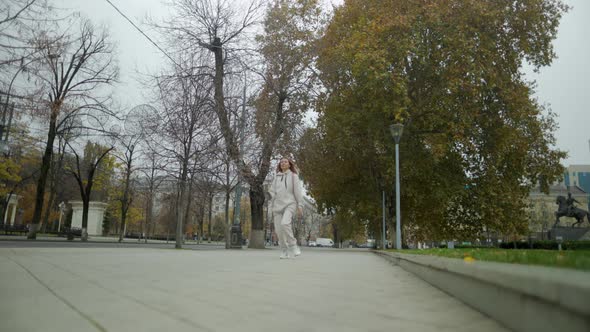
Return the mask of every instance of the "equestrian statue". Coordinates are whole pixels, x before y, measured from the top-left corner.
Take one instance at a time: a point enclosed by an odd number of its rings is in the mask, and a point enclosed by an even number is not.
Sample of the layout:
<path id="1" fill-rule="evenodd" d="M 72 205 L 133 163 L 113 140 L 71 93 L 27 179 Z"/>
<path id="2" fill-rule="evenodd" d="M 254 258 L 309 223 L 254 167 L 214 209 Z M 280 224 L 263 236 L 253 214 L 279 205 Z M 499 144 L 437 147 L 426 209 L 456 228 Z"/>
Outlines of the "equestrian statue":
<path id="1" fill-rule="evenodd" d="M 584 222 L 584 217 L 588 217 L 587 218 L 590 224 L 590 214 L 588 211 L 578 208 L 574 206 L 574 202 L 579 203 L 575 198 L 571 197 L 571 193 L 569 193 L 567 198 L 561 195 L 557 196 L 556 200 L 556 204 L 560 205 L 555 213 L 556 219 L 555 224 L 552 226 L 555 227 L 559 225 L 560 219 L 562 216 L 575 218 L 576 222 L 571 226 L 573 227 Z"/>

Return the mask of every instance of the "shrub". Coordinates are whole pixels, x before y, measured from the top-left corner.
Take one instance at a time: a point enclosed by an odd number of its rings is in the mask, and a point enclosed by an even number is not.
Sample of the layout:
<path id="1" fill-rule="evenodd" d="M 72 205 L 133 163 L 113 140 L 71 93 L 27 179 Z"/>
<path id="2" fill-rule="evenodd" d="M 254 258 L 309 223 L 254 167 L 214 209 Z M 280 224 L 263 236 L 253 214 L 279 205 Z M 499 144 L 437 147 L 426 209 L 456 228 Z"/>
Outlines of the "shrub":
<path id="1" fill-rule="evenodd" d="M 590 250 L 590 241 L 586 240 L 582 241 L 566 241 L 562 244 L 562 248 L 566 250 Z"/>
<path id="2" fill-rule="evenodd" d="M 511 242 L 503 242 L 499 244 L 499 247 L 503 249 L 530 249 L 530 245 L 529 242 L 513 241 L 509 241 Z"/>
<path id="3" fill-rule="evenodd" d="M 555 250 L 559 249 L 558 248 L 558 242 L 553 240 L 543 240 L 541 241 L 536 241 L 532 243 L 533 245 L 533 249 Z"/>

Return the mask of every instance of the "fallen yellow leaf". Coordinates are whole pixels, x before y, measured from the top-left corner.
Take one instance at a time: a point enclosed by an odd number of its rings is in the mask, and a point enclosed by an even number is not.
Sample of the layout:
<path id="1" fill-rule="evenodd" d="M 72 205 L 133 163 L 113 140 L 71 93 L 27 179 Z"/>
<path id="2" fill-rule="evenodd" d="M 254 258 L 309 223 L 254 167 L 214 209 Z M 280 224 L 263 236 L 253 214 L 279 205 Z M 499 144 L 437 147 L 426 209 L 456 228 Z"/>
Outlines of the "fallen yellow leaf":
<path id="1" fill-rule="evenodd" d="M 474 262 L 476 260 L 473 257 L 469 256 L 465 256 L 464 259 L 465 262 L 470 263 Z"/>

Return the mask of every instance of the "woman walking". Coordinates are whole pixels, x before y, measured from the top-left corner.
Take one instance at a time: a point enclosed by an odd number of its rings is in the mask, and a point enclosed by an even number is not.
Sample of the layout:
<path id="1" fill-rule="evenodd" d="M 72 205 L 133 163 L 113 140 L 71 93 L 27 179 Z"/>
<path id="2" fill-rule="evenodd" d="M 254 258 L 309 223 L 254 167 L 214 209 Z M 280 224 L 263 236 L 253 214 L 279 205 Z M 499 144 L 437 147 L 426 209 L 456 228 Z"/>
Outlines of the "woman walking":
<path id="1" fill-rule="evenodd" d="M 302 206 L 303 202 L 302 193 L 302 188 L 294 163 L 287 158 L 281 158 L 274 178 L 270 187 L 271 201 L 271 206 L 275 228 L 279 241 L 279 245 L 282 251 L 280 258 L 293 258 L 301 254 L 301 252 L 297 245 L 297 242 L 293 234 L 292 225 L 292 218 L 296 213 L 297 217 L 302 217 Z"/>

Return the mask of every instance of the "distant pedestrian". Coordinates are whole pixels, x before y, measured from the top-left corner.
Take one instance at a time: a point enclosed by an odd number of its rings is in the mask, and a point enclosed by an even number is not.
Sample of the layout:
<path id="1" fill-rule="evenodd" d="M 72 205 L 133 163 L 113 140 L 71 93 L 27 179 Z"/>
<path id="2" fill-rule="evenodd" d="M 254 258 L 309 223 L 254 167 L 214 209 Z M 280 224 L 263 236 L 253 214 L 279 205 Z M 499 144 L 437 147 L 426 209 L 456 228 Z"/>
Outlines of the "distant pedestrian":
<path id="1" fill-rule="evenodd" d="M 293 234 L 292 223 L 293 216 L 301 217 L 303 200 L 302 193 L 302 186 L 298 176 L 294 162 L 287 158 L 281 158 L 269 191 L 271 195 L 271 207 L 273 215 L 273 220 L 278 237 L 280 247 L 282 251 L 280 258 L 294 258 L 302 253 L 297 245 L 297 242 Z"/>

